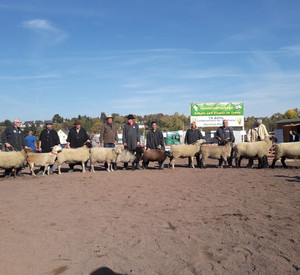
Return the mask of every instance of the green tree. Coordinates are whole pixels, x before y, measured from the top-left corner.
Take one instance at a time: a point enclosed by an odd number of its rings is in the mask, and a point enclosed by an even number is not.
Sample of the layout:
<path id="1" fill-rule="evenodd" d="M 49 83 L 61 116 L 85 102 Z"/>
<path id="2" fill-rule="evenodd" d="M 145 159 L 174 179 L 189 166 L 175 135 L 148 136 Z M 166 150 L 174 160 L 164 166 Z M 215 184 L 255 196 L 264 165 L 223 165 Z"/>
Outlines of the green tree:
<path id="1" fill-rule="evenodd" d="M 65 119 L 58 114 L 55 114 L 52 119 L 52 122 L 55 123 L 63 123 L 64 120 Z"/>

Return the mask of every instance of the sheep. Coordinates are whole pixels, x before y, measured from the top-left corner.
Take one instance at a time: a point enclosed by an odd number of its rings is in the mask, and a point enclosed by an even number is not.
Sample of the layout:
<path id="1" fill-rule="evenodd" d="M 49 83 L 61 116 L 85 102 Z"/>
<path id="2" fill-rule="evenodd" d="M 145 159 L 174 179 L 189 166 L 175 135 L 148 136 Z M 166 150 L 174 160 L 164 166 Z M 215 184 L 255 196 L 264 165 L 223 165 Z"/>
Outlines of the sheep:
<path id="1" fill-rule="evenodd" d="M 201 146 L 200 153 L 202 156 L 200 162 L 200 168 L 205 168 L 205 165 L 206 161 L 208 158 L 213 159 L 218 159 L 219 161 L 219 167 L 223 167 L 223 161 L 225 161 L 225 165 L 227 165 L 227 158 L 230 157 L 231 153 L 231 146 L 232 142 L 230 140 L 226 140 L 224 144 L 226 145 L 222 146 Z"/>
<path id="2" fill-rule="evenodd" d="M 55 145 L 52 149 L 52 151 L 48 153 L 33 153 L 28 155 L 27 160 L 28 163 L 32 174 L 33 176 L 37 175 L 34 173 L 34 167 L 35 165 L 40 167 L 44 166 L 43 176 L 46 172 L 46 169 L 49 176 L 50 172 L 50 167 L 55 161 L 57 157 L 57 153 L 61 151 L 62 149 L 60 145 Z"/>
<path id="3" fill-rule="evenodd" d="M 135 163 L 139 164 L 140 161 L 144 150 L 143 147 L 139 146 L 134 150 L 133 151 L 126 149 L 122 149 L 120 154 L 118 155 L 117 159 L 117 163 L 120 162 L 124 163 L 124 168 L 127 168 L 128 163 L 131 163 L 132 165 L 132 170 L 135 170 L 135 166 L 134 165 Z"/>
<path id="4" fill-rule="evenodd" d="M 278 144 L 275 148 L 275 157 L 272 163 L 271 168 L 274 168 L 275 166 L 276 161 L 280 158 L 281 158 L 281 162 L 284 168 L 287 168 L 287 165 L 285 163 L 285 159 L 288 158 L 295 159 L 299 159 L 300 157 L 300 142 L 290 142 L 288 143 L 282 143 Z"/>
<path id="5" fill-rule="evenodd" d="M 237 144 L 234 148 L 234 156 L 237 169 L 240 165 L 242 158 L 245 158 L 252 159 L 257 157 L 259 161 L 258 168 L 263 168 L 264 166 L 264 162 L 267 162 L 267 155 L 269 154 L 269 150 L 275 137 L 273 136 L 266 137 L 263 141 L 262 141 L 246 143 L 248 142 L 245 142 Z M 262 160 L 266 158 L 266 161 Z"/>
<path id="6" fill-rule="evenodd" d="M 160 170 L 164 169 L 164 162 L 167 157 L 171 157 L 173 155 L 168 151 L 164 151 L 156 149 L 151 149 L 144 152 L 142 157 L 143 163 L 143 168 L 146 169 L 148 168 L 148 165 L 150 161 L 158 161 Z"/>
<path id="7" fill-rule="evenodd" d="M 115 148 L 91 148 L 90 152 L 90 156 L 91 172 L 95 172 L 94 168 L 94 164 L 97 162 L 107 163 L 107 171 L 109 172 L 114 171 L 113 168 L 113 162 L 114 164 L 117 160 L 118 155 L 121 154 L 121 149 Z"/>
<path id="8" fill-rule="evenodd" d="M 196 153 L 199 152 L 201 144 L 205 142 L 207 142 L 203 139 L 199 139 L 196 143 L 189 145 L 178 145 L 172 146 L 171 150 L 170 151 L 172 155 L 170 158 L 170 160 L 169 167 L 172 162 L 172 168 L 175 169 L 175 159 L 180 158 L 190 158 L 191 160 L 192 167 L 194 168 L 193 159 Z"/>
<path id="9" fill-rule="evenodd" d="M 14 169 L 14 177 L 16 177 L 16 169 L 17 169 L 23 166 L 23 165 L 26 160 L 27 156 L 32 150 L 30 149 L 24 149 L 26 150 L 16 151 L 4 152 L 0 151 L 0 168 L 7 170 L 12 169 Z"/>
<path id="10" fill-rule="evenodd" d="M 89 160 L 90 143 L 86 143 L 84 146 L 77 148 L 73 148 L 69 149 L 65 148 L 59 153 L 57 157 L 58 165 L 58 174 L 61 175 L 61 167 L 63 163 L 74 164 L 78 164 L 79 162 L 82 166 L 82 172 L 85 173 L 86 171 L 85 167 L 85 163 Z"/>

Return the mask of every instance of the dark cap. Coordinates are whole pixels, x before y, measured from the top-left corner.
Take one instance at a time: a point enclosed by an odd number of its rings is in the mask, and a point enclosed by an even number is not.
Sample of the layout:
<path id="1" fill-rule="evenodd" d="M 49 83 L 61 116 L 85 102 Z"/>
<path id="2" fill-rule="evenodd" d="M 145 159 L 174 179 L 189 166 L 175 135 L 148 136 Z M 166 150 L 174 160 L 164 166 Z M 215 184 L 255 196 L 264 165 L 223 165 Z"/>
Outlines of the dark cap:
<path id="1" fill-rule="evenodd" d="M 53 122 L 51 120 L 47 120 L 45 123 L 47 125 L 53 125 Z"/>

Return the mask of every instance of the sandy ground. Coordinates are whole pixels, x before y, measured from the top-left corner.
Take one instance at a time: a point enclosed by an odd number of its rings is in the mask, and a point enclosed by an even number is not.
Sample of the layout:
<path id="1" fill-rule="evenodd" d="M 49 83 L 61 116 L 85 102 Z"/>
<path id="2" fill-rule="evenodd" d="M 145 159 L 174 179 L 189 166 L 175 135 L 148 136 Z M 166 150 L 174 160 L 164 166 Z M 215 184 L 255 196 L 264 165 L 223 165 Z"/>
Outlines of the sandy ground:
<path id="1" fill-rule="evenodd" d="M 212 166 L 206 169 L 187 168 L 184 160 L 177 163 L 176 169 L 155 170 L 152 163 L 152 169 L 140 171 L 118 171 L 110 173 L 100 169 L 94 173 L 66 172 L 60 175 L 31 177 L 27 168 L 25 177 L 21 178 L 0 179 L 0 273 L 8 275 L 13 274 L 101 274 L 232 274 L 300 274 L 300 161 L 286 163 L 292 168 L 283 169 L 278 161 L 276 169 L 263 169 L 231 168 L 219 169 Z M 212 160 L 210 164 L 217 163 Z"/>

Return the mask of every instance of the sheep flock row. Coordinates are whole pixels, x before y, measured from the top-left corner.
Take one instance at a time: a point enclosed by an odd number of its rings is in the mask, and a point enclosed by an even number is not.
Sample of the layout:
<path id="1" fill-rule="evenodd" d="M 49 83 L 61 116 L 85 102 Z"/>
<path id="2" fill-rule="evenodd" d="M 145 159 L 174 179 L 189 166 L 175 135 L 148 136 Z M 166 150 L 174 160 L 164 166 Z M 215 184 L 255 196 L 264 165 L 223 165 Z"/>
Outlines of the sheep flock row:
<path id="1" fill-rule="evenodd" d="M 82 147 L 74 149 L 61 148 L 60 146 L 53 146 L 51 153 L 34 153 L 27 150 L 7 152 L 0 152 L 0 168 L 17 170 L 16 169 L 28 164 L 32 175 L 35 176 L 34 167 L 44 167 L 43 175 L 47 172 L 48 176 L 50 166 L 57 162 L 57 166 L 58 174 L 61 175 L 61 167 L 63 163 L 72 164 L 80 164 L 82 167 L 82 172 L 86 172 L 86 167 L 89 160 L 90 163 L 90 171 L 95 173 L 95 163 L 104 163 L 108 172 L 115 171 L 117 163 L 131 163 L 133 170 L 142 160 L 142 168 L 147 169 L 150 161 L 158 162 L 159 169 L 163 169 L 165 160 L 169 157 L 169 167 L 175 168 L 175 160 L 181 158 L 188 158 L 190 164 L 194 169 L 194 158 L 197 158 L 197 163 L 200 168 L 205 168 L 207 158 L 219 160 L 219 167 L 223 167 L 223 163 L 228 164 L 227 161 L 231 155 L 232 145 L 230 141 L 226 141 L 224 146 L 214 146 L 206 145 L 202 139 L 191 145 L 180 145 L 172 146 L 170 151 L 154 150 L 156 149 L 146 150 L 142 147 L 137 147 L 134 152 L 125 149 L 115 148 L 90 148 L 90 144 L 87 144 Z M 267 158 L 270 149 L 274 140 L 273 137 L 267 137 L 265 140 L 251 143 L 243 142 L 235 145 L 233 149 L 235 162 L 235 167 L 240 167 L 242 158 L 251 159 L 258 159 L 258 168 L 264 168 L 263 161 Z M 290 142 L 288 143 L 280 143 L 275 148 L 275 156 L 272 163 L 271 168 L 275 167 L 276 162 L 280 159 L 284 168 L 288 168 L 284 161 L 287 159 L 300 159 L 300 142 Z"/>

